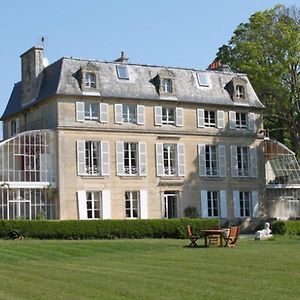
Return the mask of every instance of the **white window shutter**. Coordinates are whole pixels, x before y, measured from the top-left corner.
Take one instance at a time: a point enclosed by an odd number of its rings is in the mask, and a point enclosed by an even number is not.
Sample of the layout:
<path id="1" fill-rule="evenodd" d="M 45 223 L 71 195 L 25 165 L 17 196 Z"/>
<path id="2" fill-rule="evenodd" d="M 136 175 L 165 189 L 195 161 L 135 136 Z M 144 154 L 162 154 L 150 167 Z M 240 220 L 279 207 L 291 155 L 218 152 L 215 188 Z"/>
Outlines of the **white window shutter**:
<path id="1" fill-rule="evenodd" d="M 116 141 L 116 161 L 117 175 L 120 176 L 124 175 L 124 143 L 122 141 L 118 141 L 117 143 Z"/>
<path id="2" fill-rule="evenodd" d="M 185 176 L 185 149 L 184 144 L 177 144 L 177 150 L 178 158 L 177 156 L 178 162 L 178 176 Z"/>
<path id="3" fill-rule="evenodd" d="M 78 140 L 77 143 L 77 174 L 80 175 L 85 175 L 85 141 L 83 140 Z"/>
<path id="4" fill-rule="evenodd" d="M 109 174 L 109 142 L 105 141 L 101 141 L 101 175 L 106 176 L 110 175 Z"/>
<path id="5" fill-rule="evenodd" d="M 198 147 L 198 153 L 199 169 L 199 176 L 206 176 L 206 165 L 205 144 L 199 144 Z"/>
<path id="6" fill-rule="evenodd" d="M 102 214 L 103 219 L 111 219 L 111 194 L 110 190 L 103 190 L 102 193 L 102 204 L 103 216 Z"/>
<path id="7" fill-rule="evenodd" d="M 234 216 L 235 218 L 239 218 L 240 216 L 240 195 L 239 191 L 233 191 L 233 200 L 234 212 Z"/>
<path id="8" fill-rule="evenodd" d="M 236 129 L 236 112 L 234 111 L 229 111 L 229 129 Z"/>
<path id="9" fill-rule="evenodd" d="M 164 170 L 163 153 L 163 144 L 161 143 L 157 143 L 156 146 L 156 168 L 157 176 L 163 176 L 164 174 Z"/>
<path id="10" fill-rule="evenodd" d="M 140 190 L 140 218 L 143 219 L 148 219 L 148 199 L 147 190 Z"/>
<path id="11" fill-rule="evenodd" d="M 219 162 L 218 167 L 219 167 L 218 174 L 220 177 L 226 177 L 226 156 L 225 145 L 218 145 L 218 158 Z"/>
<path id="12" fill-rule="evenodd" d="M 256 178 L 257 176 L 257 155 L 256 148 L 250 148 L 250 161 L 251 173 L 251 177 Z"/>
<path id="13" fill-rule="evenodd" d="M 16 118 L 16 133 L 17 135 L 20 131 L 19 126 L 20 128 L 20 123 L 19 118 Z"/>
<path id="14" fill-rule="evenodd" d="M 145 124 L 145 107 L 142 105 L 137 105 L 137 124 L 141 125 Z"/>
<path id="15" fill-rule="evenodd" d="M 253 113 L 248 113 L 248 130 L 254 131 L 255 129 L 255 114 Z"/>
<path id="16" fill-rule="evenodd" d="M 176 110 L 176 126 L 181 127 L 184 125 L 184 115 L 183 108 L 181 108 L 177 107 Z"/>
<path id="17" fill-rule="evenodd" d="M 88 219 L 87 214 L 87 209 L 86 196 L 86 192 L 85 190 L 81 190 L 77 192 L 78 208 L 78 215 L 80 220 L 84 220 Z"/>
<path id="18" fill-rule="evenodd" d="M 146 147 L 146 143 L 140 142 L 138 143 L 139 149 L 139 175 L 142 176 L 146 176 L 147 174 L 147 158 Z"/>
<path id="19" fill-rule="evenodd" d="M 259 209 L 258 196 L 258 192 L 256 191 L 252 191 L 252 217 L 257 218 L 259 215 Z"/>
<path id="20" fill-rule="evenodd" d="M 162 107 L 160 106 L 155 106 L 155 125 L 161 126 L 162 124 Z"/>
<path id="21" fill-rule="evenodd" d="M 223 218 L 227 218 L 227 200 L 226 191 L 220 191 L 220 217 Z"/>
<path id="22" fill-rule="evenodd" d="M 84 108 L 84 102 L 76 102 L 76 121 L 80 122 L 84 122 L 85 115 Z"/>
<path id="23" fill-rule="evenodd" d="M 123 122 L 123 113 L 122 104 L 116 104 L 114 105 L 115 111 L 115 123 L 119 124 Z"/>
<path id="24" fill-rule="evenodd" d="M 202 218 L 207 218 L 208 216 L 208 211 L 207 194 L 207 190 L 201 190 L 201 214 Z"/>
<path id="25" fill-rule="evenodd" d="M 224 111 L 222 111 L 218 110 L 217 113 L 217 128 L 219 129 L 223 129 L 224 127 Z"/>
<path id="26" fill-rule="evenodd" d="M 205 127 L 204 118 L 204 109 L 197 109 L 197 126 L 201 128 L 201 127 Z"/>
<path id="27" fill-rule="evenodd" d="M 99 121 L 102 123 L 108 123 L 108 104 L 106 103 L 100 103 L 100 108 Z"/>
<path id="28" fill-rule="evenodd" d="M 238 177 L 238 169 L 237 152 L 237 146 L 234 145 L 230 147 L 231 151 L 231 173 L 232 177 Z"/>

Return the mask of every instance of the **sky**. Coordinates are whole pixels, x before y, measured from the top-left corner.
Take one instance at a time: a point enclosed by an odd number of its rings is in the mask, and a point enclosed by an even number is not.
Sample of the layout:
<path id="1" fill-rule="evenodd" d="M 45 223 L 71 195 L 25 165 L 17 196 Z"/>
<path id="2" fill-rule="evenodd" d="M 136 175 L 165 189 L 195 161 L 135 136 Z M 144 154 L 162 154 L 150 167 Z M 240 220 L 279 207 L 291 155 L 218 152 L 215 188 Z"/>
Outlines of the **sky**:
<path id="1" fill-rule="evenodd" d="M 77 0 L 28 0 L 24 1 L 1 1 L 0 12 L 0 37 L 1 41 L 0 52 L 0 114 L 2 116 L 14 84 L 20 80 L 21 74 L 21 66 L 20 55 L 33 46 L 41 44 L 41 38 L 45 37 L 44 48 L 44 53 L 51 64 L 64 56 L 111 61 L 120 57 L 120 52 L 124 50 L 131 63 L 157 65 L 201 69 L 205 69 L 214 59 L 219 47 L 228 42 L 237 26 L 248 21 L 249 17 L 256 12 L 271 8 L 280 3 L 286 6 L 300 5 L 300 0 L 287 1 L 259 0 L 212 0 L 208 1 L 200 0 L 154 0 L 150 1 L 140 0 L 91 0 L 87 1 Z"/>

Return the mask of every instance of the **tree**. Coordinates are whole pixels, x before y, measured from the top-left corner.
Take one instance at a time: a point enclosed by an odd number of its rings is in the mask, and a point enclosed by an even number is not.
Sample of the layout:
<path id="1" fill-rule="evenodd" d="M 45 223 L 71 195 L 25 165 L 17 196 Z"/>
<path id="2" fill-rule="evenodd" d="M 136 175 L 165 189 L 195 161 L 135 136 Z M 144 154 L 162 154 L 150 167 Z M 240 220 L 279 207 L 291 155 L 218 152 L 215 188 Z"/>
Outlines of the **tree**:
<path id="1" fill-rule="evenodd" d="M 231 66 L 234 71 L 245 73 L 247 74 L 258 96 L 266 107 L 265 112 L 265 126 L 269 133 L 271 138 L 275 138 L 284 143 L 294 151 L 300 159 L 300 89 L 299 85 L 300 57 L 300 9 L 295 7 L 289 8 L 279 5 L 271 9 L 262 12 L 258 12 L 251 16 L 248 23 L 243 23 L 238 26 L 228 44 L 224 45 L 219 48 L 216 59 Z"/>

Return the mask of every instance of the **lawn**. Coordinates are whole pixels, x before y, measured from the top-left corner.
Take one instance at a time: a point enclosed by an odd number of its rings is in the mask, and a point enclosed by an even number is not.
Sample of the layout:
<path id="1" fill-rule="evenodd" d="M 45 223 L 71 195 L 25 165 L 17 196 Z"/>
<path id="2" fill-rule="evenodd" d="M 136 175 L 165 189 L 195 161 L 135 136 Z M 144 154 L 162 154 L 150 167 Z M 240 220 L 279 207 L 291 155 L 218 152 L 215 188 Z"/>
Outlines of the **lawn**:
<path id="1" fill-rule="evenodd" d="M 18 241 L 0 240 L 0 299 L 105 299 L 190 299 L 299 299 L 300 291 L 300 260 L 299 256 L 300 244 L 300 239 L 277 239 L 273 241 L 257 241 L 245 239 L 240 239 L 238 248 L 186 248 L 187 240 L 155 239 L 129 240 L 84 240 L 80 241 L 34 240 L 22 240 Z"/>

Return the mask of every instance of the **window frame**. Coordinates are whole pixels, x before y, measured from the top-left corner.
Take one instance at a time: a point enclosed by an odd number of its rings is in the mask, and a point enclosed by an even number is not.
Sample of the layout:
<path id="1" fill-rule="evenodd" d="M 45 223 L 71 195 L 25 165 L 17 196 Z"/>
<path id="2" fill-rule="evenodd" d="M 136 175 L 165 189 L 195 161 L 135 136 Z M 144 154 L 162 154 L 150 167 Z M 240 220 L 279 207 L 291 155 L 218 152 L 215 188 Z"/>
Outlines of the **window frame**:
<path id="1" fill-rule="evenodd" d="M 99 103 L 91 102 L 92 101 L 87 101 L 85 102 L 84 103 L 84 121 L 90 122 L 88 121 L 92 121 L 91 122 L 97 121 L 97 122 L 99 121 L 99 117 L 100 111 Z M 88 107 L 88 111 L 87 109 Z"/>
<path id="2" fill-rule="evenodd" d="M 245 112 L 236 112 L 235 116 L 236 118 L 236 129 L 239 130 L 247 130 L 248 128 L 248 114 Z"/>
<path id="3" fill-rule="evenodd" d="M 137 105 L 129 104 L 122 104 L 122 121 L 123 123 L 132 124 L 137 124 Z M 134 113 L 133 113 L 129 110 L 134 110 Z"/>
<path id="4" fill-rule="evenodd" d="M 139 147 L 137 142 L 125 142 L 123 143 L 124 151 L 123 149 L 124 161 L 124 168 L 123 166 L 125 176 L 138 176 L 139 174 L 139 151 Z M 134 145 L 135 149 L 132 149 Z"/>
<path id="5" fill-rule="evenodd" d="M 209 218 L 219 218 L 220 216 L 220 192 L 218 191 L 207 191 L 207 213 Z"/>
<path id="6" fill-rule="evenodd" d="M 97 75 L 93 72 L 85 72 L 84 75 L 84 84 L 85 88 L 97 88 Z"/>
<path id="7" fill-rule="evenodd" d="M 139 191 L 125 191 L 124 195 L 125 205 L 125 218 L 128 219 L 136 219 L 140 218 L 141 214 L 140 207 L 140 198 Z M 136 195 L 136 198 L 132 197 Z M 136 204 L 136 207 L 133 206 Z M 128 206 L 126 205 L 129 204 Z"/>
<path id="8" fill-rule="evenodd" d="M 250 148 L 245 146 L 237 146 L 237 158 L 238 176 L 241 177 L 250 177 L 251 173 L 250 158 Z"/>
<path id="9" fill-rule="evenodd" d="M 206 172 L 206 176 L 213 177 L 219 176 L 219 172 L 218 159 L 219 159 L 218 152 L 218 147 L 215 145 L 205 145 L 205 162 Z"/>
<path id="10" fill-rule="evenodd" d="M 241 219 L 242 218 L 251 217 L 252 215 L 252 196 L 251 192 L 247 191 L 239 191 L 239 199 L 240 211 L 239 211 Z"/>
<path id="11" fill-rule="evenodd" d="M 101 191 L 86 191 L 86 203 L 87 215 L 87 219 L 103 219 L 103 210 L 102 199 L 102 195 Z M 99 214 L 98 217 L 96 216 L 96 212 L 100 213 Z M 97 195 L 98 193 L 98 199 L 96 199 L 95 195 Z M 96 207 L 95 203 L 98 203 L 98 207 Z M 89 207 L 89 206 L 89 201 L 91 205 L 91 207 Z M 89 195 L 91 196 L 89 200 Z M 89 212 L 91 213 L 89 217 Z"/>
<path id="12" fill-rule="evenodd" d="M 215 128 L 217 127 L 217 112 L 215 111 L 208 110 L 204 110 L 204 127 L 208 127 Z M 210 115 L 213 114 L 213 116 Z"/>
<path id="13" fill-rule="evenodd" d="M 162 125 L 176 125 L 176 109 L 173 107 L 162 107 Z"/>
<path id="14" fill-rule="evenodd" d="M 177 168 L 177 146 L 176 144 L 168 143 L 164 143 L 163 146 L 163 160 L 164 176 L 177 176 L 178 171 Z"/>
<path id="15" fill-rule="evenodd" d="M 197 78 L 199 86 L 204 87 L 209 87 L 208 79 L 206 74 L 197 73 Z"/>
<path id="16" fill-rule="evenodd" d="M 117 65 L 116 68 L 118 78 L 122 80 L 129 80 L 129 76 L 128 67 L 125 65 Z"/>
<path id="17" fill-rule="evenodd" d="M 240 84 L 237 84 L 235 87 L 235 95 L 236 99 L 245 99 L 245 86 Z"/>
<path id="18" fill-rule="evenodd" d="M 173 93 L 173 83 L 171 78 L 162 78 L 161 83 L 161 91 L 164 93 Z"/>

